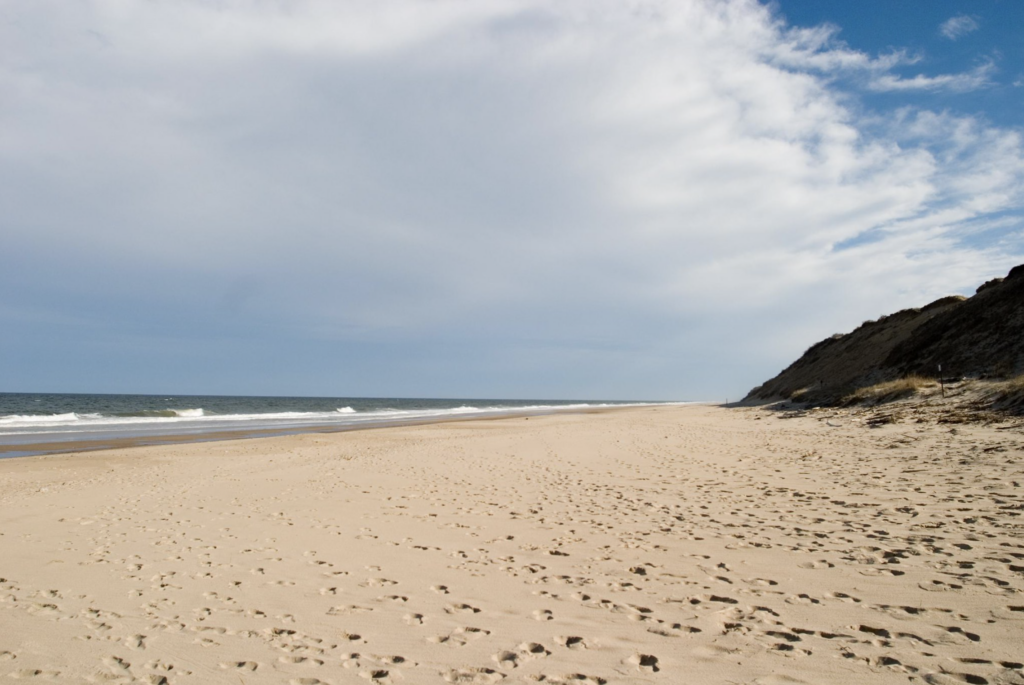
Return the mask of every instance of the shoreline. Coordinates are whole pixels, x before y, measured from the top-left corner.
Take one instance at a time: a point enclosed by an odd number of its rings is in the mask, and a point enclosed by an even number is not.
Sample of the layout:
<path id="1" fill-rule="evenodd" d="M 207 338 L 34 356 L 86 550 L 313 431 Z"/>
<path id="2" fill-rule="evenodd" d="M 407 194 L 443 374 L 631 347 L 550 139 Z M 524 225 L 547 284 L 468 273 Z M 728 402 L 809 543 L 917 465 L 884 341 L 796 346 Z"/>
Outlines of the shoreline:
<path id="1" fill-rule="evenodd" d="M 649 406 L 679 406 L 705 404 L 700 402 L 672 403 L 577 407 L 562 409 L 555 407 L 542 410 L 511 410 L 501 413 L 482 413 L 478 416 L 466 415 L 435 416 L 423 418 L 381 420 L 372 423 L 332 425 L 316 424 L 275 428 L 254 428 L 231 430 L 213 430 L 198 432 L 138 435 L 112 435 L 100 438 L 80 438 L 31 442 L 0 443 L 0 460 L 73 453 L 101 451 L 160 445 L 215 442 L 320 433 L 327 434 L 354 431 L 465 421 L 498 420 L 561 414 L 581 414 L 641 408 Z"/>
<path id="2" fill-rule="evenodd" d="M 0 461 L 0 677 L 65 682 L 132 680 L 167 685 L 216 682 L 391 685 L 536 682 L 557 685 L 714 683 L 799 684 L 1024 682 L 1019 646 L 1024 638 L 1024 434 L 985 424 L 898 423 L 873 427 L 850 418 L 697 405 L 449 422 L 366 430 L 141 447 Z"/>

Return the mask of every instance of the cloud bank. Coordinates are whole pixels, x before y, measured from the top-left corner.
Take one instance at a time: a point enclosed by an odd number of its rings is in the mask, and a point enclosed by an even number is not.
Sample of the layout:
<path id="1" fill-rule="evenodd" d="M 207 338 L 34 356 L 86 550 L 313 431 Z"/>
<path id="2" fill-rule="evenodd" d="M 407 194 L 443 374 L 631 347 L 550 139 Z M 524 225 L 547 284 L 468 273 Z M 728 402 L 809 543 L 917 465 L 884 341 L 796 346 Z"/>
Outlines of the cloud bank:
<path id="1" fill-rule="evenodd" d="M 901 57 L 875 58 L 832 43 L 830 28 L 790 30 L 766 7 L 749 0 L 506 2 L 319 2 L 126 3 L 103 0 L 68 5 L 44 1 L 7 7 L 0 38 L 7 47 L 0 70 L 0 175 L 5 299 L 0 315 L 17 337 L 6 345 L 14 391 L 72 381 L 120 389 L 204 392 L 660 398 L 733 396 L 773 374 L 811 342 L 868 318 L 969 288 L 1023 260 L 1024 151 L 1019 131 L 994 128 L 972 117 L 905 106 L 892 111 L 865 112 L 835 78 L 859 70 L 891 92 L 952 86 L 949 76 L 902 80 L 888 71 Z M 988 79 L 985 68 L 963 78 Z"/>

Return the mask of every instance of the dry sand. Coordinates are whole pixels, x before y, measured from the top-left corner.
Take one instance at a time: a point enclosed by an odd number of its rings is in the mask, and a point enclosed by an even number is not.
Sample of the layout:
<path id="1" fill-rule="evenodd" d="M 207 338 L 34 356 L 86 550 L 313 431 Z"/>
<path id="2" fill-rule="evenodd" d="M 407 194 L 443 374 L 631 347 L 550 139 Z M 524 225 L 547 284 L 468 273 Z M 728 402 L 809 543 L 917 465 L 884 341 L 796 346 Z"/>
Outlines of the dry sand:
<path id="1" fill-rule="evenodd" d="M 789 418 L 761 409 L 657 408 L 158 447 L 0 461 L 0 678 L 47 682 L 238 683 L 735 683 L 1024 683 L 1024 432 L 1004 426 L 898 422 L 873 428 L 842 412 Z"/>

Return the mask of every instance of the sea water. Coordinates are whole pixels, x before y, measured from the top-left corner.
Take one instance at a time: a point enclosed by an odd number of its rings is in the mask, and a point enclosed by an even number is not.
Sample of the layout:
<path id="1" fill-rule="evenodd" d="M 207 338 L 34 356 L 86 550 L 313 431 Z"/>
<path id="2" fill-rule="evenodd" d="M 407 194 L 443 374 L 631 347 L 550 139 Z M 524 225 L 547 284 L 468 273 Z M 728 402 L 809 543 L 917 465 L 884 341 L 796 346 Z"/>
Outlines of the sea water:
<path id="1" fill-rule="evenodd" d="M 92 443 L 122 439 L 150 442 L 193 435 L 197 441 L 216 434 L 283 434 L 315 430 L 346 430 L 355 428 L 439 421 L 455 418 L 486 417 L 539 414 L 617 406 L 642 406 L 649 403 L 607 401 L 365 398 L 79 394 L 0 393 L 0 457 L 60 451 L 59 443 Z M 31 449 L 40 445 L 48 445 L 47 449 Z"/>

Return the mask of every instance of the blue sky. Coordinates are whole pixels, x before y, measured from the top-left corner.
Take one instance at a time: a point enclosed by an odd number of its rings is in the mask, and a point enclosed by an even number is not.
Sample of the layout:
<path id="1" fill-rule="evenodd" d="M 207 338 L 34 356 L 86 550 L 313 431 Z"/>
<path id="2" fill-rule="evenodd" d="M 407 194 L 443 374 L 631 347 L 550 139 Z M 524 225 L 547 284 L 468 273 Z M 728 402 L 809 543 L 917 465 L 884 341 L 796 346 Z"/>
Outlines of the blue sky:
<path id="1" fill-rule="evenodd" d="M 299 1 L 285 5 L 243 0 L 167 3 L 38 1 L 0 7 L 0 391 L 646 399 L 735 399 L 785 366 L 814 342 L 883 314 L 972 288 L 1024 261 L 1023 4 L 1015 1 L 859 3 L 733 0 L 577 0 Z"/>
<path id="2" fill-rule="evenodd" d="M 870 88 L 860 94 L 865 106 L 880 109 L 897 108 L 908 104 L 935 109 L 948 108 L 979 117 L 999 126 L 1020 127 L 1024 105 L 1024 35 L 1020 28 L 1024 19 L 1024 6 L 1015 0 L 942 0 L 901 3 L 785 0 L 777 5 L 779 14 L 794 26 L 833 25 L 836 31 L 835 38 L 854 49 L 877 55 L 905 53 L 909 60 L 893 69 L 893 73 L 906 81 L 921 76 L 932 79 L 943 76 L 974 75 L 980 80 L 976 87 L 964 88 L 920 87 L 913 92 L 919 99 L 907 100 L 907 90 L 873 92 Z"/>

